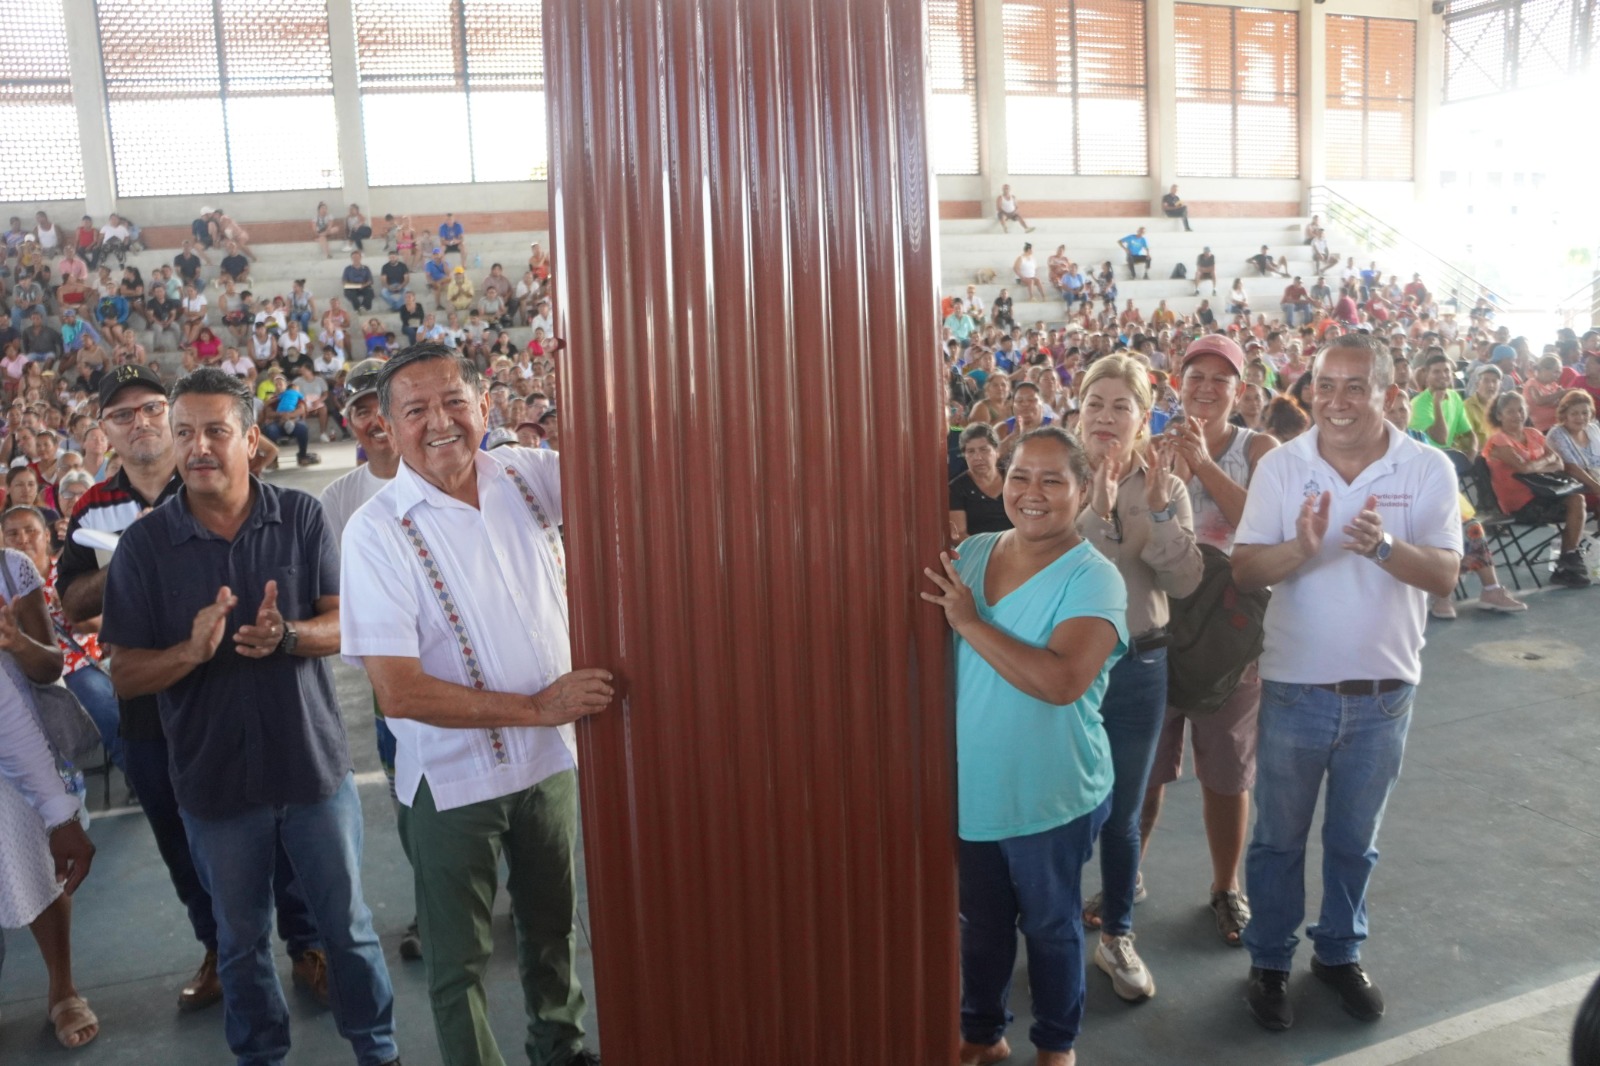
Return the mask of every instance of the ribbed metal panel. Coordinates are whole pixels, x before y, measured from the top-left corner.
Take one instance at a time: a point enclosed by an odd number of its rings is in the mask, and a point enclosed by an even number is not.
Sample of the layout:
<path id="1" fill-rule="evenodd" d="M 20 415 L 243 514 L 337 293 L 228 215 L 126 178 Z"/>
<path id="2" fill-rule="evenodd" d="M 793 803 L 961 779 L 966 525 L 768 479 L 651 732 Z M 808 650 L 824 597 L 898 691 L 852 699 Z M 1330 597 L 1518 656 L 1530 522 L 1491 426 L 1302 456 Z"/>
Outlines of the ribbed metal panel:
<path id="1" fill-rule="evenodd" d="M 612 665 L 624 680 L 624 700 L 580 729 L 586 856 L 603 1050 L 612 1065 L 953 1063 L 957 1000 L 951 726 L 947 711 L 943 620 L 915 595 L 944 538 L 943 443 L 920 0 L 546 0 L 547 90 L 551 95 L 551 215 L 560 324 L 568 340 L 560 395 L 575 662 Z"/>

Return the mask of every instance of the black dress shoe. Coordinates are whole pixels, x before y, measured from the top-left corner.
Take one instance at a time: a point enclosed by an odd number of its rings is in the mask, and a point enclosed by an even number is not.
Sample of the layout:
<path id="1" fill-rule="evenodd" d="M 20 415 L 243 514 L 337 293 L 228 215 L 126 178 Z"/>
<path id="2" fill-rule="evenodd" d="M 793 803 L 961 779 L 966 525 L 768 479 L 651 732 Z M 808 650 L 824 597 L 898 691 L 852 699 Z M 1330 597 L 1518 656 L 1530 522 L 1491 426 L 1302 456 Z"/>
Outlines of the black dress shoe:
<path id="1" fill-rule="evenodd" d="M 1330 966 L 1313 957 L 1310 968 L 1316 977 L 1336 990 L 1345 1010 L 1360 1021 L 1376 1021 L 1385 1014 L 1385 1006 L 1382 994 L 1357 962 Z"/>
<path id="2" fill-rule="evenodd" d="M 1293 1012 L 1287 993 L 1289 972 L 1251 966 L 1247 983 L 1247 1002 L 1252 1015 L 1261 1026 L 1272 1031 L 1284 1031 L 1293 1025 Z"/>

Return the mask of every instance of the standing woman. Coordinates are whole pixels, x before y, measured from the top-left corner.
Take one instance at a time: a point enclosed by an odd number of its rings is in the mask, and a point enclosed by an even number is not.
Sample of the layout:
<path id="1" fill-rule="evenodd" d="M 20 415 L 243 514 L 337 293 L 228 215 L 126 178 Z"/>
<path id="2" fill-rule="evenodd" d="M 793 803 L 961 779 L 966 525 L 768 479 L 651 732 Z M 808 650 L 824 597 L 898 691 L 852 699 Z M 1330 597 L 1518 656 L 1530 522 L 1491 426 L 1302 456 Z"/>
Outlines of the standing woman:
<path id="1" fill-rule="evenodd" d="M 1077 531 L 1116 567 L 1127 589 L 1127 629 L 1132 635 L 1126 654 L 1115 660 L 1101 707 L 1114 770 L 1111 812 L 1101 832 L 1102 892 L 1086 904 L 1084 923 L 1102 932 L 1093 960 L 1111 978 L 1116 995 L 1131 1002 L 1154 996 L 1155 982 L 1134 947 L 1132 912 L 1140 882 L 1140 818 L 1147 782 L 1166 711 L 1168 596 L 1187 597 L 1198 587 L 1203 571 L 1187 488 L 1172 472 L 1171 447 L 1149 437 L 1152 392 L 1146 366 L 1129 356 L 1113 355 L 1094 362 L 1080 385 L 1080 428 L 1093 472 L 1087 505 L 1077 517 Z"/>
<path id="2" fill-rule="evenodd" d="M 969 537 L 956 559 L 944 553 L 939 571 L 924 569 L 937 589 L 921 597 L 942 607 L 955 638 L 961 970 L 961 1063 L 998 1063 L 1011 1054 L 1004 1037 L 1019 929 L 1026 940 L 1034 1022 L 1030 1032 L 1040 1066 L 1072 1066 L 1085 998 L 1080 876 L 1109 808 L 1113 765 L 1099 710 L 1111 665 L 1127 647 L 1126 594 L 1116 569 L 1078 534 L 1076 523 L 1091 476 L 1087 457 L 1077 441 L 1058 427 L 1046 427 L 1020 438 L 1006 475 L 1003 498 L 1013 530 Z"/>
<path id="3" fill-rule="evenodd" d="M 9 584 L 0 581 L 0 595 L 7 601 L 0 611 L 0 788 L 0 929 L 30 928 L 48 970 L 48 1016 L 58 1041 L 68 1049 L 84 1046 L 98 1035 L 99 1021 L 76 990 L 71 969 L 71 895 L 87 874 L 94 849 L 78 820 L 81 802 L 58 771 L 55 756 L 38 727 L 29 682 L 49 682 L 61 674 L 61 654 L 50 633 L 39 572 L 20 553 L 3 551 L 0 565 L 8 568 Z"/>
<path id="4" fill-rule="evenodd" d="M 952 544 L 959 544 L 970 536 L 980 533 L 1001 532 L 1012 528 L 1002 497 L 1003 477 L 999 469 L 999 440 L 992 426 L 981 422 L 969 425 L 960 433 L 959 446 L 968 469 L 949 482 L 949 515 Z"/>
<path id="5" fill-rule="evenodd" d="M 1219 709 L 1193 716 L 1186 707 L 1167 707 L 1140 824 L 1146 852 L 1160 813 L 1166 785 L 1180 778 L 1187 733 L 1194 747 L 1194 772 L 1201 785 L 1203 816 L 1212 869 L 1210 904 L 1219 935 L 1228 946 L 1238 946 L 1252 914 L 1238 878 L 1249 827 L 1249 791 L 1255 782 L 1257 724 L 1262 683 L 1252 663 Z M 1270 436 L 1229 422 L 1242 391 L 1243 352 L 1236 343 L 1219 335 L 1208 335 L 1190 343 L 1180 364 L 1180 392 L 1185 418 L 1169 431 L 1176 453 L 1174 471 L 1186 484 L 1193 513 L 1196 540 L 1231 555 L 1236 528 L 1242 517 L 1248 484 L 1260 459 L 1277 444 Z"/>

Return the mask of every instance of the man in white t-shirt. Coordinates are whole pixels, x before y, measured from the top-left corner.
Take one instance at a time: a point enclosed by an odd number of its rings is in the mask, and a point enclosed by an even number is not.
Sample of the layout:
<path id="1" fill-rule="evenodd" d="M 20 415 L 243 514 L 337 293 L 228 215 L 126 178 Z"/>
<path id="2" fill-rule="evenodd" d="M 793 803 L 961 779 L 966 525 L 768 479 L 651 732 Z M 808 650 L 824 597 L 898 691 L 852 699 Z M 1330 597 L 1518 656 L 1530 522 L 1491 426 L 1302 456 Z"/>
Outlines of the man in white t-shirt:
<path id="1" fill-rule="evenodd" d="M 1377 859 L 1377 835 L 1387 800 L 1399 775 L 1420 664 L 1428 596 L 1450 596 L 1457 580 L 1463 545 L 1454 468 L 1443 452 L 1411 439 L 1384 419 L 1384 407 L 1396 397 L 1392 361 L 1382 342 L 1365 334 L 1334 339 L 1315 359 L 1310 387 L 1314 429 L 1259 460 L 1232 553 L 1234 578 L 1242 589 L 1272 588 L 1260 668 L 1263 687 L 1259 720 L 1255 833 L 1246 858 L 1247 889 L 1254 915 L 1242 938 L 1252 957 L 1246 999 L 1258 1023 L 1277 1031 L 1293 1024 L 1286 986 L 1306 902 L 1303 878 L 1307 837 L 1325 780 L 1327 790 L 1321 915 L 1307 933 L 1315 944 L 1311 972 L 1336 989 L 1347 1012 L 1363 1021 L 1383 1015 L 1384 1000 L 1358 961 L 1367 932 L 1366 894 Z"/>

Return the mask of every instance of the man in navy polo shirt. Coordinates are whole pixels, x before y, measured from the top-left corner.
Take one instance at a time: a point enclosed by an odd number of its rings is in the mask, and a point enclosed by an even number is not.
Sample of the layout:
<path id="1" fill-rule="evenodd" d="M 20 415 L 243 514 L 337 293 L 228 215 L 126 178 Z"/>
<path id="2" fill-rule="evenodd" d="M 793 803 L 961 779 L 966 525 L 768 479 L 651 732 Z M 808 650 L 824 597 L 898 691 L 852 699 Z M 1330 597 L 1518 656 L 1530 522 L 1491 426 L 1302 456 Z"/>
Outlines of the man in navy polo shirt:
<path id="1" fill-rule="evenodd" d="M 328 657 L 339 650 L 338 551 L 319 505 L 310 495 L 261 483 L 248 470 L 259 436 L 247 387 L 218 368 L 200 368 L 181 379 L 171 392 L 171 421 L 181 490 L 124 533 L 108 570 L 102 640 L 113 648 L 112 680 L 123 699 L 155 693 L 170 752 L 172 779 L 200 879 L 213 899 L 228 1043 L 241 1064 L 281 1064 L 290 1047 L 287 1009 L 269 951 L 274 859 L 280 843 L 305 892 L 329 959 L 332 1011 L 362 1066 L 397 1062 L 391 982 L 361 889 L 362 817 Z"/>

